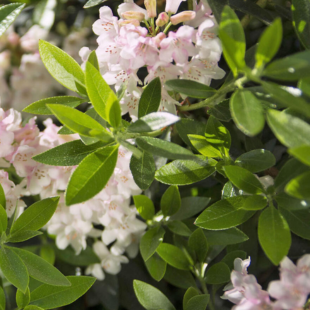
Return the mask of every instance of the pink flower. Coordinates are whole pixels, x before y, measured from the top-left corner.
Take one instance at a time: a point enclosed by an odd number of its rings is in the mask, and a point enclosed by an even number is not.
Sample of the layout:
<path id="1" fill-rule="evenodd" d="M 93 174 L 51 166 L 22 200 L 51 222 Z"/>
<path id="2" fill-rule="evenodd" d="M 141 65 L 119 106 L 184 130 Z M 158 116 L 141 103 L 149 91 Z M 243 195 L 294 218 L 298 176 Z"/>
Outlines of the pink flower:
<path id="1" fill-rule="evenodd" d="M 187 1 L 185 0 L 166 0 L 166 4 L 165 11 L 168 13 L 173 13 L 173 14 L 177 12 L 180 5 L 182 1 Z"/>
<path id="2" fill-rule="evenodd" d="M 206 0 L 200 0 L 198 6 L 196 1 L 194 1 L 194 11 L 196 12 L 196 16 L 193 20 L 186 22 L 186 24 L 195 28 L 199 27 L 212 13 L 212 11 Z"/>
<path id="3" fill-rule="evenodd" d="M 139 12 L 143 13 L 145 15 L 145 19 L 148 19 L 147 11 L 139 6 L 135 4 L 133 0 L 125 0 L 123 4 L 119 5 L 117 12 L 121 18 L 122 14 L 128 11 L 132 11 Z"/>
<path id="4" fill-rule="evenodd" d="M 95 34 L 99 35 L 101 39 L 112 39 L 117 35 L 118 31 L 118 18 L 114 16 L 112 11 L 109 7 L 105 6 L 104 6 L 100 8 L 100 19 L 96 21 L 93 25 L 93 30 Z"/>

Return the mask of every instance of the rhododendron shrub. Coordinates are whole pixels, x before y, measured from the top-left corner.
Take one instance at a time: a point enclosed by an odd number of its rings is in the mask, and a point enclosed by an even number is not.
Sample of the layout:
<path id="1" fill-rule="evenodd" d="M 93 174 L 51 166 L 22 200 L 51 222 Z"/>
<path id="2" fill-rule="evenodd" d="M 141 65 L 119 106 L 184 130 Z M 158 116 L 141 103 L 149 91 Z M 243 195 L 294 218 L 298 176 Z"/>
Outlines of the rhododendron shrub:
<path id="1" fill-rule="evenodd" d="M 309 211 L 310 191 L 310 93 L 309 89 L 310 65 L 310 4 L 308 0 L 292 0 L 290 9 L 279 1 L 173 0 L 156 0 L 112 2 L 101 0 L 88 0 L 83 6 L 97 15 L 91 26 L 68 33 L 56 13 L 63 5 L 54 0 L 43 0 L 34 5 L 33 24 L 21 35 L 10 26 L 25 5 L 14 3 L 0 7 L 0 36 L 6 30 L 5 39 L 0 42 L 0 73 L 2 106 L 0 116 L 0 309 L 21 309 L 30 310 L 64 308 L 175 310 L 233 309 L 238 310 L 307 310 L 310 304 L 310 215 Z M 285 52 L 288 38 L 294 37 L 295 47 Z M 84 299 L 68 306 L 87 292 Z M 67 37 L 60 39 L 60 32 L 66 32 Z M 254 36 L 251 27 L 259 29 Z"/>

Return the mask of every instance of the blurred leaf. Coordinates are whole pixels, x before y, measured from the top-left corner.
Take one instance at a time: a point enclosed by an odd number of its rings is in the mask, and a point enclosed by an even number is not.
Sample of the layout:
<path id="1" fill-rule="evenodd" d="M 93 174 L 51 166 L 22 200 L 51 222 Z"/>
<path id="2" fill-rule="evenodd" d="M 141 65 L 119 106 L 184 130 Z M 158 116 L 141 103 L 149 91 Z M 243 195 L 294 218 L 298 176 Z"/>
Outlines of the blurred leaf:
<path id="1" fill-rule="evenodd" d="M 28 286 L 27 289 L 25 293 L 24 294 L 21 290 L 17 289 L 16 296 L 16 303 L 18 307 L 18 308 L 22 309 L 26 307 L 29 303 L 30 299 L 30 292 Z"/>
<path id="2" fill-rule="evenodd" d="M 150 220 L 154 217 L 155 213 L 155 208 L 153 203 L 151 199 L 144 195 L 135 195 L 137 196 L 133 196 L 134 204 L 140 215 L 144 220 Z"/>
<path id="3" fill-rule="evenodd" d="M 2 287 L 0 287 L 0 310 L 5 310 L 6 308 L 6 297 Z"/>
<path id="4" fill-rule="evenodd" d="M 89 0 L 84 6 L 84 8 L 88 8 L 93 7 L 102 3 L 106 2 L 108 0 Z"/>
<path id="5" fill-rule="evenodd" d="M 283 209 L 294 212 L 294 211 L 305 210 L 309 208 L 310 206 L 310 200 L 306 200 L 294 198 L 283 192 L 274 197 L 276 198 L 275 199 L 279 207 L 280 207 Z"/>
<path id="6" fill-rule="evenodd" d="M 310 199 L 310 172 L 308 171 L 296 177 L 291 179 L 285 188 L 286 193 L 296 198 L 303 199 Z"/>
<path id="7" fill-rule="evenodd" d="M 33 14 L 34 23 L 39 25 L 43 28 L 47 29 L 48 30 L 53 26 L 55 17 L 55 13 L 54 11 L 57 4 L 57 0 L 40 0 L 35 7 Z"/>
<path id="8" fill-rule="evenodd" d="M 0 9 L 0 37 L 6 31 L 20 13 L 25 6 L 25 4 L 16 3 L 12 3 L 12 4 L 2 6 Z"/>
<path id="9" fill-rule="evenodd" d="M 296 158 L 304 164 L 310 166 L 310 145 L 302 145 L 297 147 L 296 147 L 288 150 L 289 154 L 290 154 Z"/>
<path id="10" fill-rule="evenodd" d="M 0 183 L 0 204 L 5 210 L 6 208 L 6 199 L 4 191 L 2 186 Z"/>
<path id="11" fill-rule="evenodd" d="M 228 122 L 230 121 L 232 117 L 230 112 L 229 103 L 229 99 L 227 99 L 217 104 L 213 107 L 212 107 L 206 112 L 210 115 L 211 115 L 221 121 Z"/>
<path id="12" fill-rule="evenodd" d="M 293 23 L 296 33 L 304 47 L 308 49 L 310 49 L 310 4 L 309 0 L 293 0 L 292 3 Z"/>
<path id="13" fill-rule="evenodd" d="M 6 211 L 3 207 L 4 206 L 0 205 L 0 238 L 2 234 L 2 233 L 6 231 L 8 224 L 8 219 Z"/>
<path id="14" fill-rule="evenodd" d="M 40 231 L 28 230 L 23 230 L 16 233 L 15 233 L 8 238 L 7 242 L 16 243 L 25 241 L 35 237 L 44 234 Z"/>
<path id="15" fill-rule="evenodd" d="M 55 252 L 52 246 L 47 244 L 45 245 L 43 245 L 40 249 L 40 257 L 50 264 L 53 265 L 54 265 L 55 259 Z"/>

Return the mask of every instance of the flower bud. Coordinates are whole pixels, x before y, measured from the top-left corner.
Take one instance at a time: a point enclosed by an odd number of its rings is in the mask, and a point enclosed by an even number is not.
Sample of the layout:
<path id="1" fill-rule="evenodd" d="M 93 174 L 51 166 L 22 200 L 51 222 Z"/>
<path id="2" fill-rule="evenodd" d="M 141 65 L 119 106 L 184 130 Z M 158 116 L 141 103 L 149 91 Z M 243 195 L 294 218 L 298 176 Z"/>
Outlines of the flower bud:
<path id="1" fill-rule="evenodd" d="M 185 0 L 166 0 L 166 5 L 165 10 L 168 14 L 169 13 L 175 14 L 177 12 L 180 5 L 182 1 L 187 1 Z"/>
<path id="2" fill-rule="evenodd" d="M 157 4 L 156 0 L 144 0 L 145 8 L 146 6 L 148 16 L 149 18 L 153 18 L 157 16 Z"/>
<path id="3" fill-rule="evenodd" d="M 161 12 L 163 13 L 160 13 L 156 21 L 156 25 L 159 27 L 161 27 L 167 24 L 169 20 L 169 17 L 167 13 L 165 12 Z"/>
<path id="4" fill-rule="evenodd" d="M 157 47 L 160 47 L 160 44 L 162 40 L 166 38 L 166 35 L 162 32 L 158 33 L 154 38 L 153 36 L 153 40 Z"/>
<path id="5" fill-rule="evenodd" d="M 196 17 L 196 13 L 193 11 L 184 11 L 180 13 L 175 15 L 171 16 L 170 20 L 173 25 L 176 25 L 183 22 L 192 20 Z"/>
<path id="6" fill-rule="evenodd" d="M 131 19 L 129 20 L 119 20 L 119 25 L 120 27 L 125 26 L 130 24 L 136 26 L 136 27 L 140 26 L 140 21 L 135 19 Z"/>
<path id="7" fill-rule="evenodd" d="M 140 22 L 144 20 L 145 16 L 145 14 L 141 12 L 133 11 L 127 11 L 121 14 L 121 15 L 124 19 L 129 20 L 134 20 L 132 19 L 136 20 L 140 21 Z"/>

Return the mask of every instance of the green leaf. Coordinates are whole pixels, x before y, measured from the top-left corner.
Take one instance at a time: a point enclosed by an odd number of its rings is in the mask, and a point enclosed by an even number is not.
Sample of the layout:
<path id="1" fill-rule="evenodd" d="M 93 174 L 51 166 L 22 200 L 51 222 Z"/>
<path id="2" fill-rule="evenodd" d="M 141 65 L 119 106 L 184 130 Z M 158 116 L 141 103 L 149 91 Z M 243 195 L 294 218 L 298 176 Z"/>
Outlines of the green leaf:
<path id="1" fill-rule="evenodd" d="M 11 235 L 13 236 L 18 233 L 25 231 L 33 230 L 35 231 L 41 228 L 50 220 L 54 213 L 57 207 L 59 201 L 59 197 L 53 197 L 51 198 L 47 198 L 43 200 L 37 202 L 33 204 L 24 211 L 18 218 L 14 223 L 11 229 Z"/>
<path id="2" fill-rule="evenodd" d="M 267 117 L 268 124 L 279 141 L 286 146 L 292 148 L 297 147 L 304 144 L 310 144 L 310 125 L 301 119 L 297 117 L 292 116 L 284 112 L 273 110 L 268 110 Z"/>
<path id="3" fill-rule="evenodd" d="M 159 77 L 157 77 L 149 83 L 142 93 L 139 103 L 138 110 L 138 117 L 140 118 L 148 114 L 153 112 L 157 112 L 158 109 L 161 101 L 161 82 Z"/>
<path id="4" fill-rule="evenodd" d="M 210 108 L 207 112 L 210 116 L 211 115 L 221 121 L 228 122 L 230 121 L 232 117 L 231 114 L 229 104 L 229 99 L 227 99 L 223 101 Z"/>
<path id="5" fill-rule="evenodd" d="M 202 294 L 204 295 L 200 295 L 192 297 L 187 303 L 185 309 L 186 310 L 205 310 L 208 304 L 210 299 L 210 295 L 208 294 Z"/>
<path id="6" fill-rule="evenodd" d="M 289 226 L 291 231 L 295 234 L 305 239 L 310 240 L 310 211 L 309 209 L 303 210 L 291 210 L 283 208 L 280 207 L 280 212 L 285 218 Z"/>
<path id="7" fill-rule="evenodd" d="M 229 6 L 225 6 L 222 12 L 221 16 L 221 20 L 219 34 L 223 47 L 223 53 L 226 60 L 235 77 L 238 75 L 238 70 L 243 68 L 245 65 L 245 57 L 246 47 L 244 31 L 240 22 L 240 21 L 235 13 Z"/>
<path id="8" fill-rule="evenodd" d="M 278 265 L 281 261 L 288 253 L 291 243 L 291 236 L 289 227 L 286 221 L 279 211 L 272 206 L 271 206 L 262 212 L 259 218 L 258 227 L 258 235 L 259 241 L 263 249 L 267 256 L 271 261 L 274 265 Z"/>
<path id="9" fill-rule="evenodd" d="M 175 214 L 179 209 L 181 205 L 181 199 L 178 187 L 174 185 L 168 188 L 163 195 L 160 203 L 161 209 L 164 215 L 165 216 L 169 216 Z"/>
<path id="10" fill-rule="evenodd" d="M 52 246 L 48 244 L 44 245 L 43 244 L 41 248 L 40 249 L 40 257 L 50 264 L 53 265 L 54 265 L 55 261 L 55 252 Z"/>
<path id="11" fill-rule="evenodd" d="M 153 112 L 151 113 L 146 115 L 142 117 L 135 122 L 133 123 L 127 128 L 128 132 L 138 133 L 149 132 L 155 131 L 171 125 L 179 121 L 180 119 L 179 117 L 167 112 Z"/>
<path id="12" fill-rule="evenodd" d="M 203 231 L 206 237 L 207 237 L 207 241 L 210 246 L 219 245 L 226 246 L 228 245 L 241 243 L 246 241 L 250 238 L 240 230 L 234 227 L 226 230 L 212 231 L 205 230 Z"/>
<path id="13" fill-rule="evenodd" d="M 146 233 L 145 233 L 141 239 L 140 246 L 140 251 L 144 261 L 146 261 L 153 255 L 160 244 L 162 243 L 165 232 L 165 230 L 160 226 L 149 229 Z"/>
<path id="14" fill-rule="evenodd" d="M 188 271 L 177 269 L 168 265 L 167 264 L 167 269 L 164 278 L 164 280 L 176 287 L 184 289 L 188 289 L 190 287 L 196 287 L 196 283 L 194 278 L 190 271 Z"/>
<path id="15" fill-rule="evenodd" d="M 11 248 L 19 257 L 27 268 L 29 276 L 43 283 L 49 284 L 55 286 L 68 286 L 71 284 L 64 275 L 60 271 L 40 257 L 28 251 L 18 248 Z"/>
<path id="16" fill-rule="evenodd" d="M 169 221 L 167 224 L 168 229 L 173 233 L 179 235 L 183 236 L 188 237 L 191 235 L 191 230 L 189 229 L 187 225 L 180 221 Z"/>
<path id="17" fill-rule="evenodd" d="M 88 61 L 86 64 L 85 78 L 88 95 L 97 113 L 113 127 L 116 128 L 121 125 L 121 110 L 119 102 L 117 97 L 110 87 L 105 81 L 98 70 Z"/>
<path id="18" fill-rule="evenodd" d="M 296 33 L 304 47 L 308 49 L 310 49 L 310 23 L 309 25 L 310 19 L 310 4 L 309 0 L 293 0 L 292 3 L 293 23 Z"/>
<path id="19" fill-rule="evenodd" d="M 178 269 L 184 270 L 188 270 L 190 269 L 190 265 L 188 260 L 182 250 L 175 246 L 171 244 L 165 243 L 161 243 L 158 247 L 156 251 L 163 260 L 164 260 L 170 265 Z"/>
<path id="20" fill-rule="evenodd" d="M 225 255 L 221 262 L 225 263 L 230 269 L 231 270 L 235 269 L 234 268 L 234 262 L 236 258 L 241 258 L 243 260 L 247 258 L 247 256 L 246 252 L 240 250 L 236 250 L 236 251 L 231 252 Z"/>
<path id="21" fill-rule="evenodd" d="M 60 145 L 53 148 L 47 151 L 33 157 L 35 161 L 48 165 L 59 166 L 73 166 L 77 165 L 87 156 L 105 145 L 101 142 L 89 145 L 85 145 L 81 140 L 75 140 Z"/>
<path id="22" fill-rule="evenodd" d="M 0 238 L 2 234 L 2 232 L 5 232 L 7 228 L 8 224 L 8 220 L 6 211 L 0 203 Z"/>
<path id="23" fill-rule="evenodd" d="M 98 60 L 97 55 L 95 50 L 91 52 L 88 57 L 88 61 L 95 69 L 99 71 L 100 70 L 99 65 L 99 64 Z"/>
<path id="24" fill-rule="evenodd" d="M 43 40 L 39 40 L 39 49 L 42 61 L 49 72 L 58 82 L 67 88 L 73 91 L 81 94 L 85 96 L 87 93 L 85 88 L 84 73 L 82 69 L 79 65 L 73 58 L 63 51 L 57 47 Z"/>
<path id="25" fill-rule="evenodd" d="M 144 195 L 135 195 L 137 196 L 133 196 L 134 203 L 136 208 L 141 216 L 144 220 L 152 220 L 155 214 L 155 208 L 153 203 L 151 199 Z"/>
<path id="26" fill-rule="evenodd" d="M 207 157 L 216 158 L 222 158 L 223 156 L 221 152 L 216 148 L 209 143 L 206 137 L 198 135 L 193 135 L 189 134 L 188 137 L 190 141 L 197 151 L 203 155 Z"/>
<path id="27" fill-rule="evenodd" d="M 194 216 L 198 213 L 205 209 L 209 202 L 210 202 L 211 198 L 207 197 L 201 197 L 195 196 L 197 197 L 186 197 L 181 199 L 181 206 L 179 210 L 175 214 L 170 217 L 170 220 L 184 220 Z"/>
<path id="28" fill-rule="evenodd" d="M 175 310 L 175 308 L 164 294 L 154 287 L 144 282 L 136 280 L 134 280 L 133 285 L 135 294 L 140 304 L 147 310 Z"/>
<path id="29" fill-rule="evenodd" d="M 45 310 L 43 308 L 32 305 L 28 305 L 28 306 L 23 309 L 25 310 Z"/>
<path id="30" fill-rule="evenodd" d="M 33 23 L 36 24 L 41 25 L 39 26 L 48 30 L 53 26 L 55 18 L 55 13 L 54 11 L 57 4 L 58 3 L 53 0 L 43 0 L 39 2 L 38 2 L 34 9 L 33 16 Z"/>
<path id="31" fill-rule="evenodd" d="M 186 306 L 189 301 L 189 300 L 198 295 L 200 295 L 200 293 L 196 288 L 192 287 L 190 287 L 190 289 L 189 287 L 184 295 L 183 300 L 183 310 L 185 310 Z"/>
<path id="32" fill-rule="evenodd" d="M 245 134 L 249 136 L 255 136 L 263 130 L 265 123 L 265 121 L 262 104 L 255 96 L 251 91 L 245 90 L 237 90 L 231 98 L 230 102 L 230 106 L 232 117 L 237 127 Z"/>
<path id="33" fill-rule="evenodd" d="M 245 210 L 252 211 L 256 211 L 265 208 L 268 202 L 266 197 L 261 195 L 250 195 L 244 203 L 242 208 Z"/>
<path id="34" fill-rule="evenodd" d="M 235 162 L 237 165 L 250 171 L 254 173 L 260 172 L 268 169 L 274 166 L 276 162 L 275 156 L 269 151 L 267 150 L 261 149 L 257 149 L 243 154 L 236 159 Z"/>
<path id="35" fill-rule="evenodd" d="M 7 242 L 16 243 L 25 241 L 35 237 L 44 234 L 40 231 L 27 230 L 23 230 L 16 233 L 15 233 L 8 238 Z"/>
<path id="36" fill-rule="evenodd" d="M 81 103 L 85 102 L 85 99 L 83 99 L 71 96 L 60 96 L 56 97 L 53 97 L 40 100 L 33 103 L 23 109 L 23 113 L 24 112 L 41 115 L 52 115 L 51 111 L 47 106 L 47 104 L 58 104 L 74 108 L 81 104 Z"/>
<path id="37" fill-rule="evenodd" d="M 6 208 L 6 199 L 4 191 L 2 186 L 0 183 L 0 204 L 5 210 Z"/>
<path id="38" fill-rule="evenodd" d="M 217 22 L 220 23 L 221 19 L 221 15 L 224 8 L 227 3 L 228 5 L 228 0 L 209 0 L 208 3 L 210 6 L 215 17 Z"/>
<path id="39" fill-rule="evenodd" d="M 189 80 L 177 79 L 173 79 L 175 80 L 170 80 L 165 83 L 168 88 L 178 93 L 194 98 L 199 98 L 204 99 L 213 96 L 216 92 L 216 90 L 204 84 L 199 83 L 195 81 Z"/>
<path id="40" fill-rule="evenodd" d="M 285 190 L 288 194 L 296 198 L 303 199 L 310 199 L 310 171 L 308 171 L 290 180 L 288 184 L 286 185 Z"/>
<path id="41" fill-rule="evenodd" d="M 209 284 L 213 284 L 213 285 L 226 283 L 230 281 L 230 273 L 231 273 L 229 268 L 225 263 L 221 262 L 213 265 L 207 270 L 206 275 L 206 283 Z"/>
<path id="42" fill-rule="evenodd" d="M 156 171 L 155 175 L 155 179 L 165 184 L 174 185 L 185 185 L 192 184 L 196 182 L 200 181 L 212 175 L 215 171 L 215 166 L 217 163 L 217 161 L 210 159 L 203 159 L 205 160 L 200 159 L 196 161 L 192 160 L 176 160 L 162 167 Z"/>
<path id="43" fill-rule="evenodd" d="M 287 194 L 283 192 L 274 197 L 276 201 L 278 205 L 278 206 L 289 211 L 294 211 L 305 210 L 309 208 L 310 206 L 310 202 L 309 200 L 305 200 L 299 199 L 292 197 Z"/>
<path id="44" fill-rule="evenodd" d="M 86 114 L 72 108 L 56 104 L 51 105 L 47 105 L 48 107 L 59 120 L 61 123 L 71 130 L 83 136 L 90 137 L 95 137 L 105 142 L 109 142 L 113 141 L 111 134 L 100 124 L 91 117 Z"/>
<path id="45" fill-rule="evenodd" d="M 194 251 L 199 262 L 205 262 L 206 256 L 207 258 L 208 248 L 209 248 L 207 240 L 201 228 L 198 228 L 192 233 L 188 241 L 188 244 L 190 248 Z"/>
<path id="46" fill-rule="evenodd" d="M 25 293 L 18 289 L 16 293 L 16 303 L 19 308 L 22 309 L 28 305 L 30 301 L 30 292 L 28 286 Z"/>
<path id="47" fill-rule="evenodd" d="M 288 150 L 289 154 L 290 154 L 296 158 L 304 164 L 310 166 L 310 145 L 300 145 L 300 146 L 292 148 Z"/>
<path id="48" fill-rule="evenodd" d="M 100 4 L 107 1 L 108 0 L 89 0 L 84 6 L 83 8 L 90 8 Z"/>
<path id="49" fill-rule="evenodd" d="M 256 54 L 256 67 L 258 68 L 263 66 L 267 63 L 271 61 L 278 51 L 281 45 L 283 33 L 282 27 L 282 23 L 280 18 L 277 18 L 263 33 L 260 37 Z"/>
<path id="50" fill-rule="evenodd" d="M 166 271 L 167 263 L 163 260 L 161 259 L 157 253 L 156 253 L 148 259 L 145 263 L 148 270 L 148 271 L 152 277 L 154 279 L 159 282 L 160 281 L 162 280 L 164 276 Z"/>
<path id="51" fill-rule="evenodd" d="M 6 297 L 2 287 L 0 287 L 0 310 L 5 310 L 6 308 Z"/>
<path id="52" fill-rule="evenodd" d="M 0 267 L 3 274 L 7 280 L 20 290 L 25 293 L 28 287 L 29 279 L 28 273 L 26 267 L 23 262 L 15 252 L 10 248 L 6 246 L 2 246 L 0 249 Z"/>
<path id="53" fill-rule="evenodd" d="M 205 229 L 214 230 L 219 230 L 226 229 L 240 225 L 246 221 L 256 213 L 253 211 L 247 211 L 243 209 L 243 206 L 246 201 L 248 197 L 246 196 L 238 196 L 218 201 L 206 209 L 196 220 L 195 224 L 200 227 Z"/>
<path id="54" fill-rule="evenodd" d="M 0 9 L 0 37 L 6 31 L 20 13 L 25 6 L 25 4 L 17 3 L 13 3 L 11 4 L 2 6 Z"/>
<path id="55" fill-rule="evenodd" d="M 284 107 L 289 107 L 293 111 L 299 112 L 303 115 L 310 117 L 310 105 L 301 97 L 296 96 L 287 91 L 276 84 L 268 82 L 263 82 L 263 89 L 268 93 L 271 95 L 271 99 L 276 100 Z"/>
<path id="56" fill-rule="evenodd" d="M 245 169 L 237 166 L 225 166 L 224 169 L 226 174 L 229 179 L 235 186 L 244 191 L 247 193 L 254 194 L 259 194 L 263 192 L 264 192 L 264 190 L 263 186 L 260 182 L 252 173 Z"/>
<path id="57" fill-rule="evenodd" d="M 159 138 L 145 137 L 140 137 L 136 139 L 136 141 L 137 145 L 143 150 L 152 154 L 158 156 L 171 159 L 191 159 L 195 158 L 195 155 L 190 151 L 174 143 L 158 139 Z"/>
<path id="58" fill-rule="evenodd" d="M 65 197 L 67 206 L 83 202 L 91 198 L 100 192 L 105 186 L 109 180 L 114 171 L 116 165 L 118 154 L 118 145 L 115 146 L 105 147 L 94 152 L 89 155 L 84 159 L 73 173 L 71 177 L 67 188 Z"/>
<path id="59" fill-rule="evenodd" d="M 181 138 L 188 146 L 192 146 L 192 145 L 188 137 L 189 134 L 202 135 L 202 137 L 205 133 L 206 129 L 206 124 L 192 119 L 187 119 L 183 118 L 178 122 L 176 124 L 176 128 L 178 133 Z"/>
<path id="60" fill-rule="evenodd" d="M 80 297 L 85 294 L 94 283 L 96 279 L 92 277 L 80 276 L 69 276 L 67 278 L 71 284 L 71 286 L 55 286 L 44 284 L 38 287 L 38 288 L 31 292 L 30 299 L 31 299 L 30 304 L 35 305 L 41 307 L 45 309 L 52 309 L 62 307 L 72 303 Z"/>
<path id="61" fill-rule="evenodd" d="M 154 179 L 155 175 L 156 168 L 154 159 L 152 154 L 146 153 L 148 152 L 143 152 L 143 153 L 140 159 L 134 156 L 131 157 L 130 165 L 130 169 L 132 173 L 135 182 L 139 187 L 140 189 L 145 190 L 150 186 Z"/>

